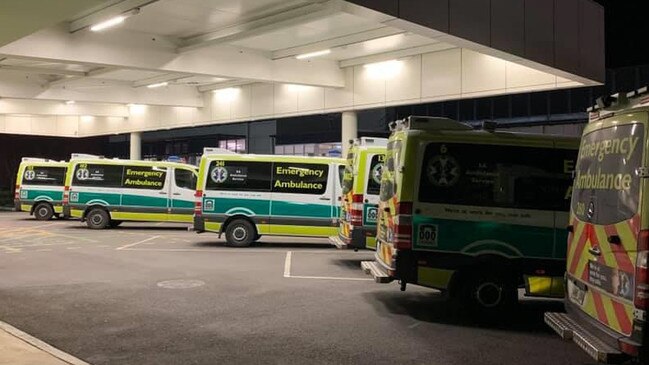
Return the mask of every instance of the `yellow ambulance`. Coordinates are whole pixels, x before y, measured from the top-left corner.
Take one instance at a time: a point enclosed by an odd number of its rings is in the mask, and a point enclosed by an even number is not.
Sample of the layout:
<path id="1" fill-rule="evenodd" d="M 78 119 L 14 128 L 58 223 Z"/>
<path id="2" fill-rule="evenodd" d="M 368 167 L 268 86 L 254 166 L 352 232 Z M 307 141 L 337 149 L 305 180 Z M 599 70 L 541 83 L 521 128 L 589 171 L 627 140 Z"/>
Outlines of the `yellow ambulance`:
<path id="1" fill-rule="evenodd" d="M 376 244 L 376 225 L 378 214 L 378 205 L 382 171 L 385 159 L 387 139 L 363 137 L 352 141 L 347 157 L 342 183 L 341 211 L 338 235 L 330 237 L 330 241 L 338 248 L 351 248 L 355 250 L 367 248 L 374 249 Z"/>
<path id="2" fill-rule="evenodd" d="M 67 167 L 67 163 L 63 161 L 56 161 L 40 158 L 32 158 L 26 157 L 21 160 L 17 174 L 16 181 L 14 201 L 16 211 L 23 211 L 28 212 L 38 220 L 49 220 L 54 216 L 59 217 L 63 210 L 62 206 L 64 189 L 64 183 Z"/>
<path id="3" fill-rule="evenodd" d="M 345 160 L 338 158 L 271 155 L 208 153 L 202 156 L 199 169 L 194 216 L 194 230 L 198 233 L 209 231 L 225 235 L 228 246 L 247 247 L 263 235 L 306 236 L 326 238 L 337 232 L 340 203 L 337 198 L 341 191 L 341 178 Z"/>
<path id="4" fill-rule="evenodd" d="M 597 106 L 590 109 L 590 121 L 584 130 L 577 162 L 568 228 L 569 232 L 567 252 L 566 294 L 565 305 L 567 313 L 546 313 L 545 320 L 562 338 L 573 341 L 595 359 L 605 363 L 618 362 L 634 359 L 641 364 L 649 364 L 649 328 L 647 324 L 647 312 L 649 308 L 649 180 L 649 161 L 647 132 L 649 125 L 649 92 L 644 88 L 628 94 L 618 94 L 598 100 Z"/>
<path id="5" fill-rule="evenodd" d="M 100 157 L 86 156 L 78 157 L 73 155 L 68 165 L 63 199 L 64 215 L 79 218 L 91 229 L 113 228 L 125 221 L 142 221 L 191 223 L 192 219 L 197 172 L 196 166 L 171 162 L 112 159 Z"/>
<path id="6" fill-rule="evenodd" d="M 449 119 L 413 116 L 393 124 L 381 183 L 377 239 L 376 260 L 363 262 L 361 267 L 379 282 L 399 281 L 403 291 L 408 283 L 443 290 L 478 312 L 501 312 L 517 302 L 517 288 L 526 288 L 526 295 L 537 296 L 562 297 L 566 239 L 565 221 L 568 217 L 572 179 L 571 175 L 579 144 L 578 139 L 559 136 L 526 134 L 498 131 L 493 124 L 487 123 L 479 130 Z"/>

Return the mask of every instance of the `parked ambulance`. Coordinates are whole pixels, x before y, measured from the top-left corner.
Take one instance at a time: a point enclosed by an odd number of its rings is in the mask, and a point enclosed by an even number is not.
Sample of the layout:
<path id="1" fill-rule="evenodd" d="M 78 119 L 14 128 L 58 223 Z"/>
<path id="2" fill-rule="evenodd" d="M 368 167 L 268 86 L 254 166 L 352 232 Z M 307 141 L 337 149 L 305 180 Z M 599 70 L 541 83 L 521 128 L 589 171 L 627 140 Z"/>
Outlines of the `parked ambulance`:
<path id="1" fill-rule="evenodd" d="M 566 313 L 546 313 L 545 320 L 564 339 L 573 341 L 598 361 L 609 363 L 623 361 L 633 358 L 640 364 L 649 364 L 649 328 L 647 324 L 647 311 L 649 307 L 649 183 L 649 161 L 647 132 L 649 128 L 649 94 L 646 88 L 627 94 L 620 94 L 598 100 L 598 106 L 590 109 L 590 121 L 584 130 L 576 167 L 570 215 L 566 282 Z"/>
<path id="2" fill-rule="evenodd" d="M 197 177 L 196 167 L 185 164 L 168 162 L 112 159 L 87 156 L 73 156 L 69 163 L 65 182 L 64 207 L 64 214 L 86 221 L 88 228 L 99 229 L 118 226 L 124 221 L 192 222 L 193 202 Z"/>
<path id="3" fill-rule="evenodd" d="M 447 118 L 413 117 L 392 124 L 393 131 L 389 139 L 381 186 L 377 235 L 376 261 L 363 262 L 361 266 L 379 282 L 400 281 L 402 291 L 408 283 L 443 290 L 480 313 L 498 312 L 517 302 L 517 288 L 525 287 L 527 295 L 537 296 L 562 297 L 566 242 L 565 221 L 568 217 L 571 189 L 571 175 L 577 155 L 578 139 L 555 136 L 500 132 L 487 123 L 481 131 Z"/>
<path id="4" fill-rule="evenodd" d="M 347 157 L 342 183 L 342 197 L 340 221 L 338 235 L 330 237 L 330 241 L 338 248 L 350 248 L 354 249 L 375 248 L 376 225 L 378 214 L 378 206 L 381 181 L 381 174 L 385 159 L 387 139 L 363 137 L 352 141 Z"/>
<path id="5" fill-rule="evenodd" d="M 209 151 L 201 157 L 197 188 L 194 221 L 194 229 L 199 233 L 207 231 L 225 235 L 228 245 L 241 247 L 248 246 L 263 235 L 276 235 L 322 237 L 329 237 L 337 232 L 342 171 L 344 167 L 344 160 L 337 158 L 267 155 L 214 154 Z"/>
<path id="6" fill-rule="evenodd" d="M 64 181 L 66 173 L 67 163 L 63 161 L 55 161 L 47 159 L 23 157 L 17 173 L 14 200 L 16 211 L 23 211 L 28 212 L 38 220 L 49 220 L 54 216 L 58 217 L 62 212 L 62 205 L 64 189 Z"/>

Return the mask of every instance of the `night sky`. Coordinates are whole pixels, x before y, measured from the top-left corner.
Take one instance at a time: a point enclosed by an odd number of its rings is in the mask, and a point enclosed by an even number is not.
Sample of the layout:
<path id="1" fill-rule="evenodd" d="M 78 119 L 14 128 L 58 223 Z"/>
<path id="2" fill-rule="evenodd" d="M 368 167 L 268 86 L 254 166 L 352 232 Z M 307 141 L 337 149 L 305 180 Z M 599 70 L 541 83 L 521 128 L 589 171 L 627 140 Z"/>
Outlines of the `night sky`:
<path id="1" fill-rule="evenodd" d="M 649 33 L 647 24 L 649 24 L 649 2 L 645 0 L 597 0 L 595 1 L 605 6 L 606 46 L 606 64 L 607 68 L 616 68 L 636 65 L 649 64 Z"/>

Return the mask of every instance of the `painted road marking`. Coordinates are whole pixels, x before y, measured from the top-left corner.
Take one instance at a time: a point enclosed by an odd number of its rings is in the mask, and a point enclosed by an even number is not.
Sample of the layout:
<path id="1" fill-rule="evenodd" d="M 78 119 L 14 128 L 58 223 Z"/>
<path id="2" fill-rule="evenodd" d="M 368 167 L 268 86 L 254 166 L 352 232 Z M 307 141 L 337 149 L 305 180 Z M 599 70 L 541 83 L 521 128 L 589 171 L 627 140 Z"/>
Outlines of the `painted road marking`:
<path id="1" fill-rule="evenodd" d="M 159 238 L 161 237 L 159 236 L 153 236 L 146 239 L 140 240 L 140 241 L 129 244 L 116 248 L 116 250 L 123 250 L 137 245 L 143 243 Z"/>
<path id="2" fill-rule="evenodd" d="M 0 329 L 29 344 L 59 359 L 72 365 L 90 365 L 90 364 L 58 349 L 14 327 L 7 323 L 0 321 Z"/>
<path id="3" fill-rule="evenodd" d="M 329 280 L 352 281 L 373 281 L 373 279 L 367 278 L 360 278 L 340 277 L 318 276 L 301 276 L 291 275 L 290 270 L 291 272 L 292 256 L 292 251 L 288 251 L 286 254 L 284 269 L 284 277 L 287 278 L 301 279 L 324 280 Z"/>

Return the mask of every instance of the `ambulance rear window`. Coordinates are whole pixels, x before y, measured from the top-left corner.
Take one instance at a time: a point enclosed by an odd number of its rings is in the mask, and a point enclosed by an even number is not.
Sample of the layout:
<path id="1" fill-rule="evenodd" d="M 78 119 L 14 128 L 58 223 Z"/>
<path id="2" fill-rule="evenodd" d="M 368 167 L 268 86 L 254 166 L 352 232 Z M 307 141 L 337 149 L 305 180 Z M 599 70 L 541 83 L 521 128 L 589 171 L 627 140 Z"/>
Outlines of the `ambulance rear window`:
<path id="1" fill-rule="evenodd" d="M 571 207 L 573 212 L 580 220 L 598 224 L 614 224 L 632 218 L 638 210 L 639 198 L 640 178 L 636 173 L 636 169 L 642 166 L 642 158 L 644 150 L 644 126 L 640 124 L 626 124 L 595 130 L 583 136 L 581 143 L 573 190 L 573 195 Z"/>
<path id="2" fill-rule="evenodd" d="M 28 166 L 25 170 L 23 176 L 23 184 L 26 185 L 55 186 L 63 186 L 66 172 L 66 167 L 36 166 Z"/>

